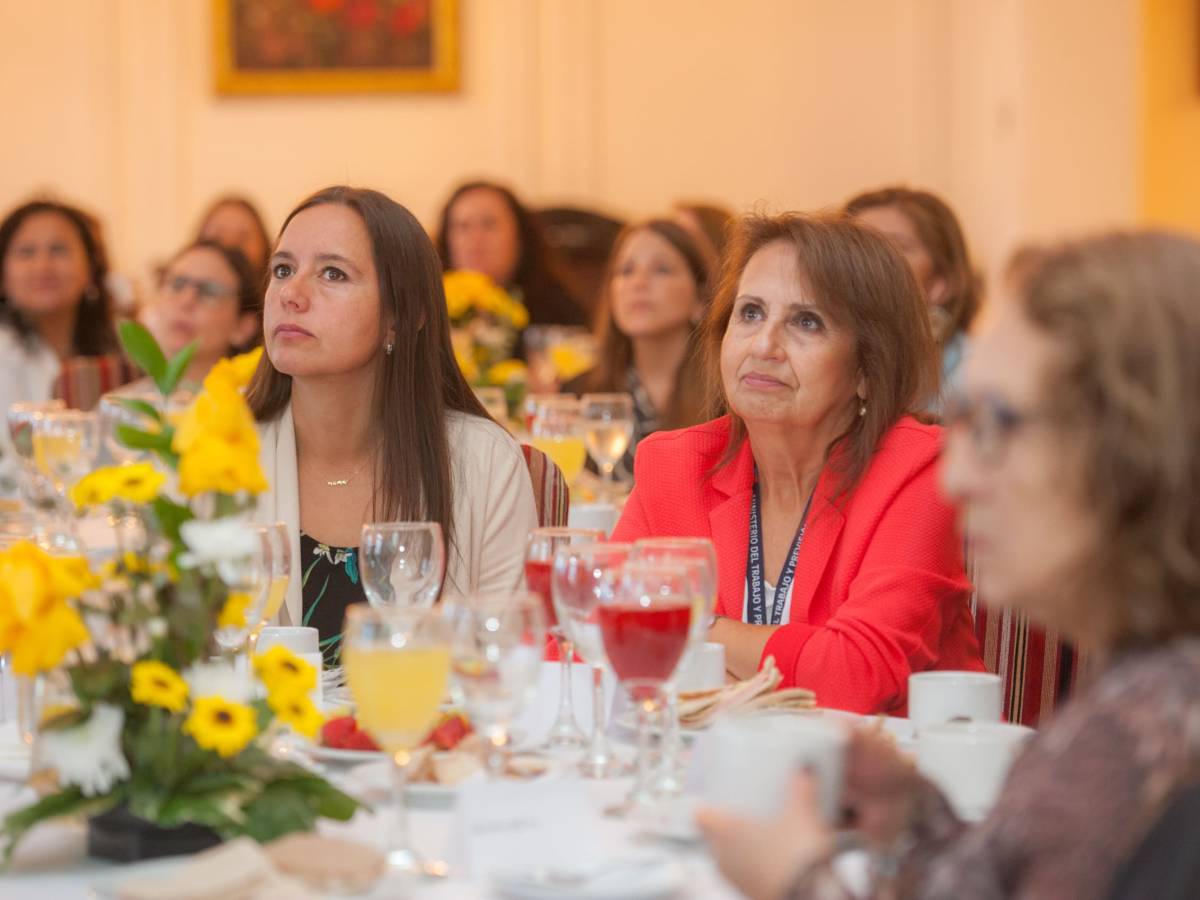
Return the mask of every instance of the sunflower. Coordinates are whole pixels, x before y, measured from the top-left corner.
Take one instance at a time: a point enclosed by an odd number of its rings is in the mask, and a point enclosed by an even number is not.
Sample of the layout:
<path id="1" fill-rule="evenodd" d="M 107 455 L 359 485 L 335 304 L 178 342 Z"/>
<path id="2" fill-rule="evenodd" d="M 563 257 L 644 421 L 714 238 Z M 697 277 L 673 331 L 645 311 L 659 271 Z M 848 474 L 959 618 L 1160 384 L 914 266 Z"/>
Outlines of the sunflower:
<path id="1" fill-rule="evenodd" d="M 283 689 L 270 692 L 266 701 L 278 719 L 303 736 L 313 740 L 322 725 L 324 718 L 306 692 L 293 689 Z"/>
<path id="2" fill-rule="evenodd" d="M 183 731 L 192 736 L 201 748 L 213 750 L 223 757 L 231 757 L 244 749 L 257 734 L 256 715 L 248 705 L 229 702 L 219 697 L 204 697 L 196 700 L 192 712 L 183 725 Z"/>
<path id="3" fill-rule="evenodd" d="M 256 673 L 270 693 L 283 692 L 308 692 L 316 688 L 317 680 L 317 672 L 313 666 L 282 645 L 275 645 L 265 652 L 255 656 L 253 664 Z"/>
<path id="4" fill-rule="evenodd" d="M 131 694 L 135 703 L 164 708 L 173 713 L 181 712 L 185 708 L 188 691 L 188 686 L 185 680 L 170 667 L 160 661 L 149 660 L 136 663 L 131 670 Z"/>

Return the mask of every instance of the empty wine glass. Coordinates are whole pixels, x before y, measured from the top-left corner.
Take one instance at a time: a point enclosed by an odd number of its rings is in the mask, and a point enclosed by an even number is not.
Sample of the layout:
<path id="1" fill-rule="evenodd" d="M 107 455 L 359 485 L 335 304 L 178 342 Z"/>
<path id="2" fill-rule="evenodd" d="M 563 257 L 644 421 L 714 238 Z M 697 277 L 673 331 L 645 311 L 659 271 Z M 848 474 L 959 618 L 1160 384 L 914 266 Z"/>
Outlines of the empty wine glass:
<path id="1" fill-rule="evenodd" d="M 95 413 L 73 410 L 41 411 L 34 417 L 32 437 L 33 457 L 37 470 L 49 480 L 57 497 L 54 522 L 46 536 L 47 548 L 54 552 L 78 554 L 84 551 L 75 530 L 73 509 L 68 496 L 69 489 L 93 468 L 98 451 L 98 419 Z"/>
<path id="2" fill-rule="evenodd" d="M 495 592 L 475 594 L 455 603 L 446 610 L 454 628 L 452 647 L 453 666 L 452 695 L 454 702 L 464 708 L 477 731 L 487 739 L 486 768 L 491 777 L 499 777 L 504 773 L 506 747 L 512 721 L 533 696 L 545 646 L 546 624 L 540 598 L 530 592 Z"/>
<path id="3" fill-rule="evenodd" d="M 239 556 L 220 560 L 217 564 L 217 572 L 231 595 L 238 595 L 242 604 L 241 613 L 219 622 L 213 634 L 216 644 L 221 651 L 235 657 L 246 648 L 251 632 L 259 627 L 272 585 L 273 577 L 272 532 L 264 526 L 245 525 L 244 553 Z"/>
<path id="4" fill-rule="evenodd" d="M 417 608 L 378 608 L 356 603 L 347 610 L 341 653 L 348 686 L 355 702 L 357 720 L 392 760 L 394 818 L 386 857 L 392 873 L 408 876 L 445 871 L 443 866 L 424 862 L 410 842 L 404 797 L 407 767 L 413 750 L 423 741 L 436 721 L 440 705 L 446 698 L 451 668 L 451 624 L 439 611 Z"/>
<path id="5" fill-rule="evenodd" d="M 622 566 L 611 568 L 602 578 L 605 584 L 599 595 L 598 619 L 606 658 L 637 712 L 637 764 L 634 784 L 623 806 L 615 812 L 625 814 L 652 806 L 657 800 L 651 761 L 650 738 L 652 723 L 662 705 L 665 685 L 673 678 L 687 646 L 693 626 L 694 582 L 686 568 L 668 563 L 633 559 Z"/>
<path id="6" fill-rule="evenodd" d="M 623 543 L 586 543 L 559 547 L 555 555 L 552 582 L 554 605 L 560 627 L 564 628 L 580 656 L 592 666 L 593 684 L 593 729 L 588 751 L 580 766 L 582 774 L 588 778 L 606 778 L 621 774 L 624 768 L 612 752 L 605 735 L 606 723 L 603 678 L 606 663 L 598 609 L 605 585 L 612 583 L 605 577 L 628 561 L 633 549 L 631 545 Z"/>
<path id="7" fill-rule="evenodd" d="M 249 638 L 251 653 L 255 647 L 260 633 L 278 613 L 284 602 L 292 575 L 292 564 L 291 541 L 286 524 L 281 522 L 252 526 L 253 531 L 265 542 L 268 559 L 268 573 L 269 581 L 266 599 L 256 624 L 252 628 Z"/>
<path id="8" fill-rule="evenodd" d="M 587 453 L 581 431 L 580 402 L 573 396 L 560 395 L 546 398 L 538 405 L 530 430 L 532 445 L 547 455 L 557 464 L 568 484 L 573 483 L 583 470 Z"/>
<path id="9" fill-rule="evenodd" d="M 663 562 L 681 566 L 687 570 L 693 589 L 693 609 L 692 628 L 683 658 L 677 671 L 683 670 L 697 647 L 705 641 L 718 589 L 716 552 L 711 540 L 704 538 L 675 537 L 671 538 L 650 538 L 637 541 L 634 546 L 634 557 L 639 560 Z M 655 788 L 656 794 L 668 796 L 682 793 L 684 786 L 678 707 L 678 685 L 673 677 L 665 687 L 667 704 L 660 756 L 661 765 Z"/>
<path id="10" fill-rule="evenodd" d="M 586 740 L 575 719 L 570 668 L 574 650 L 573 642 L 558 622 L 553 602 L 552 585 L 552 570 L 555 553 L 562 546 L 603 541 L 604 532 L 594 529 L 554 528 L 537 528 L 530 532 L 527 541 L 525 559 L 526 587 L 542 599 L 550 632 L 555 637 L 560 658 L 561 688 L 558 714 L 546 742 L 547 747 L 560 750 L 583 748 Z"/>
<path id="11" fill-rule="evenodd" d="M 124 401 L 129 400 L 141 401 L 150 405 L 157 409 L 162 401 L 160 395 L 146 392 L 141 394 L 118 395 L 109 394 L 101 397 L 98 407 L 99 420 L 104 446 L 113 461 L 117 463 L 134 462 L 148 458 L 150 454 L 146 451 L 126 446 L 119 438 L 118 431 L 121 425 L 140 430 L 145 430 L 154 423 L 145 413 L 132 408 Z"/>
<path id="12" fill-rule="evenodd" d="M 580 399 L 580 412 L 586 449 L 601 472 L 606 488 L 611 491 L 615 480 L 614 475 L 616 465 L 622 460 L 630 445 L 634 430 L 634 410 L 631 395 L 624 393 L 592 393 L 583 395 Z"/>
<path id="13" fill-rule="evenodd" d="M 444 573 L 445 555 L 442 531 L 438 522 L 393 522 L 363 525 L 359 557 L 363 587 L 368 601 L 375 607 L 431 607 L 440 592 Z"/>

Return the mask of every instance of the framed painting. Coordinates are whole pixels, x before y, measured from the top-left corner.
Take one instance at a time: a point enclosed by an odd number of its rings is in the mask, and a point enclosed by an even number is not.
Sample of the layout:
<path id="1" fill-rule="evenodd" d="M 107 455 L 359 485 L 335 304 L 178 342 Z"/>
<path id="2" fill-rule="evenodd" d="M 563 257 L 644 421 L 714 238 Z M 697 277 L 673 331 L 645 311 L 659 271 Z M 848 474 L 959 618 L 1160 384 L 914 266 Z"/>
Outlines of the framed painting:
<path id="1" fill-rule="evenodd" d="M 218 94 L 291 94 L 454 91 L 459 87 L 459 0 L 212 0 L 216 83 Z"/>

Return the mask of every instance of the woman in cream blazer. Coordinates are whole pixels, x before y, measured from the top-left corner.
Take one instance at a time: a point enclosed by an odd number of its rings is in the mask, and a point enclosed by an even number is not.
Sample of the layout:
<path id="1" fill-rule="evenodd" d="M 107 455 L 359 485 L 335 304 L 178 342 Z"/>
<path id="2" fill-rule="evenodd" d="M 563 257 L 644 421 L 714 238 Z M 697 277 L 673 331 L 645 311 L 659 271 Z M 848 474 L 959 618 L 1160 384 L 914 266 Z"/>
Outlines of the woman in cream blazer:
<path id="1" fill-rule="evenodd" d="M 293 570 L 280 622 L 318 626 L 325 650 L 336 650 L 345 606 L 363 598 L 357 555 L 361 526 L 374 521 L 438 521 L 447 539 L 445 593 L 517 589 L 521 581 L 525 540 L 537 523 L 532 485 L 520 449 L 507 432 L 488 418 L 454 362 L 440 269 L 432 244 L 414 217 L 400 205 L 375 191 L 337 187 L 319 192 L 298 206 L 285 223 L 273 253 L 264 301 L 264 354 L 247 396 L 258 423 L 260 461 L 270 488 L 258 500 L 255 520 L 286 522 L 292 542 Z"/>

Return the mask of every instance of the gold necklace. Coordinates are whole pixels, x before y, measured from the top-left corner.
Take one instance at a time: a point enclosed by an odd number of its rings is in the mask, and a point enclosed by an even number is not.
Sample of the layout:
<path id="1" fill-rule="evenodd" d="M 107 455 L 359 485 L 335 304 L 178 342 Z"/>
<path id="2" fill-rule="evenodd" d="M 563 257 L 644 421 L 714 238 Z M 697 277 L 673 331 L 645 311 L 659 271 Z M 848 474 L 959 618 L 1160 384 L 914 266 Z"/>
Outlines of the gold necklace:
<path id="1" fill-rule="evenodd" d="M 370 463 L 373 453 L 351 473 L 348 477 L 339 479 L 330 480 L 326 480 L 327 486 L 331 488 L 338 488 L 348 486 L 353 479 L 361 472 L 369 461 Z"/>

